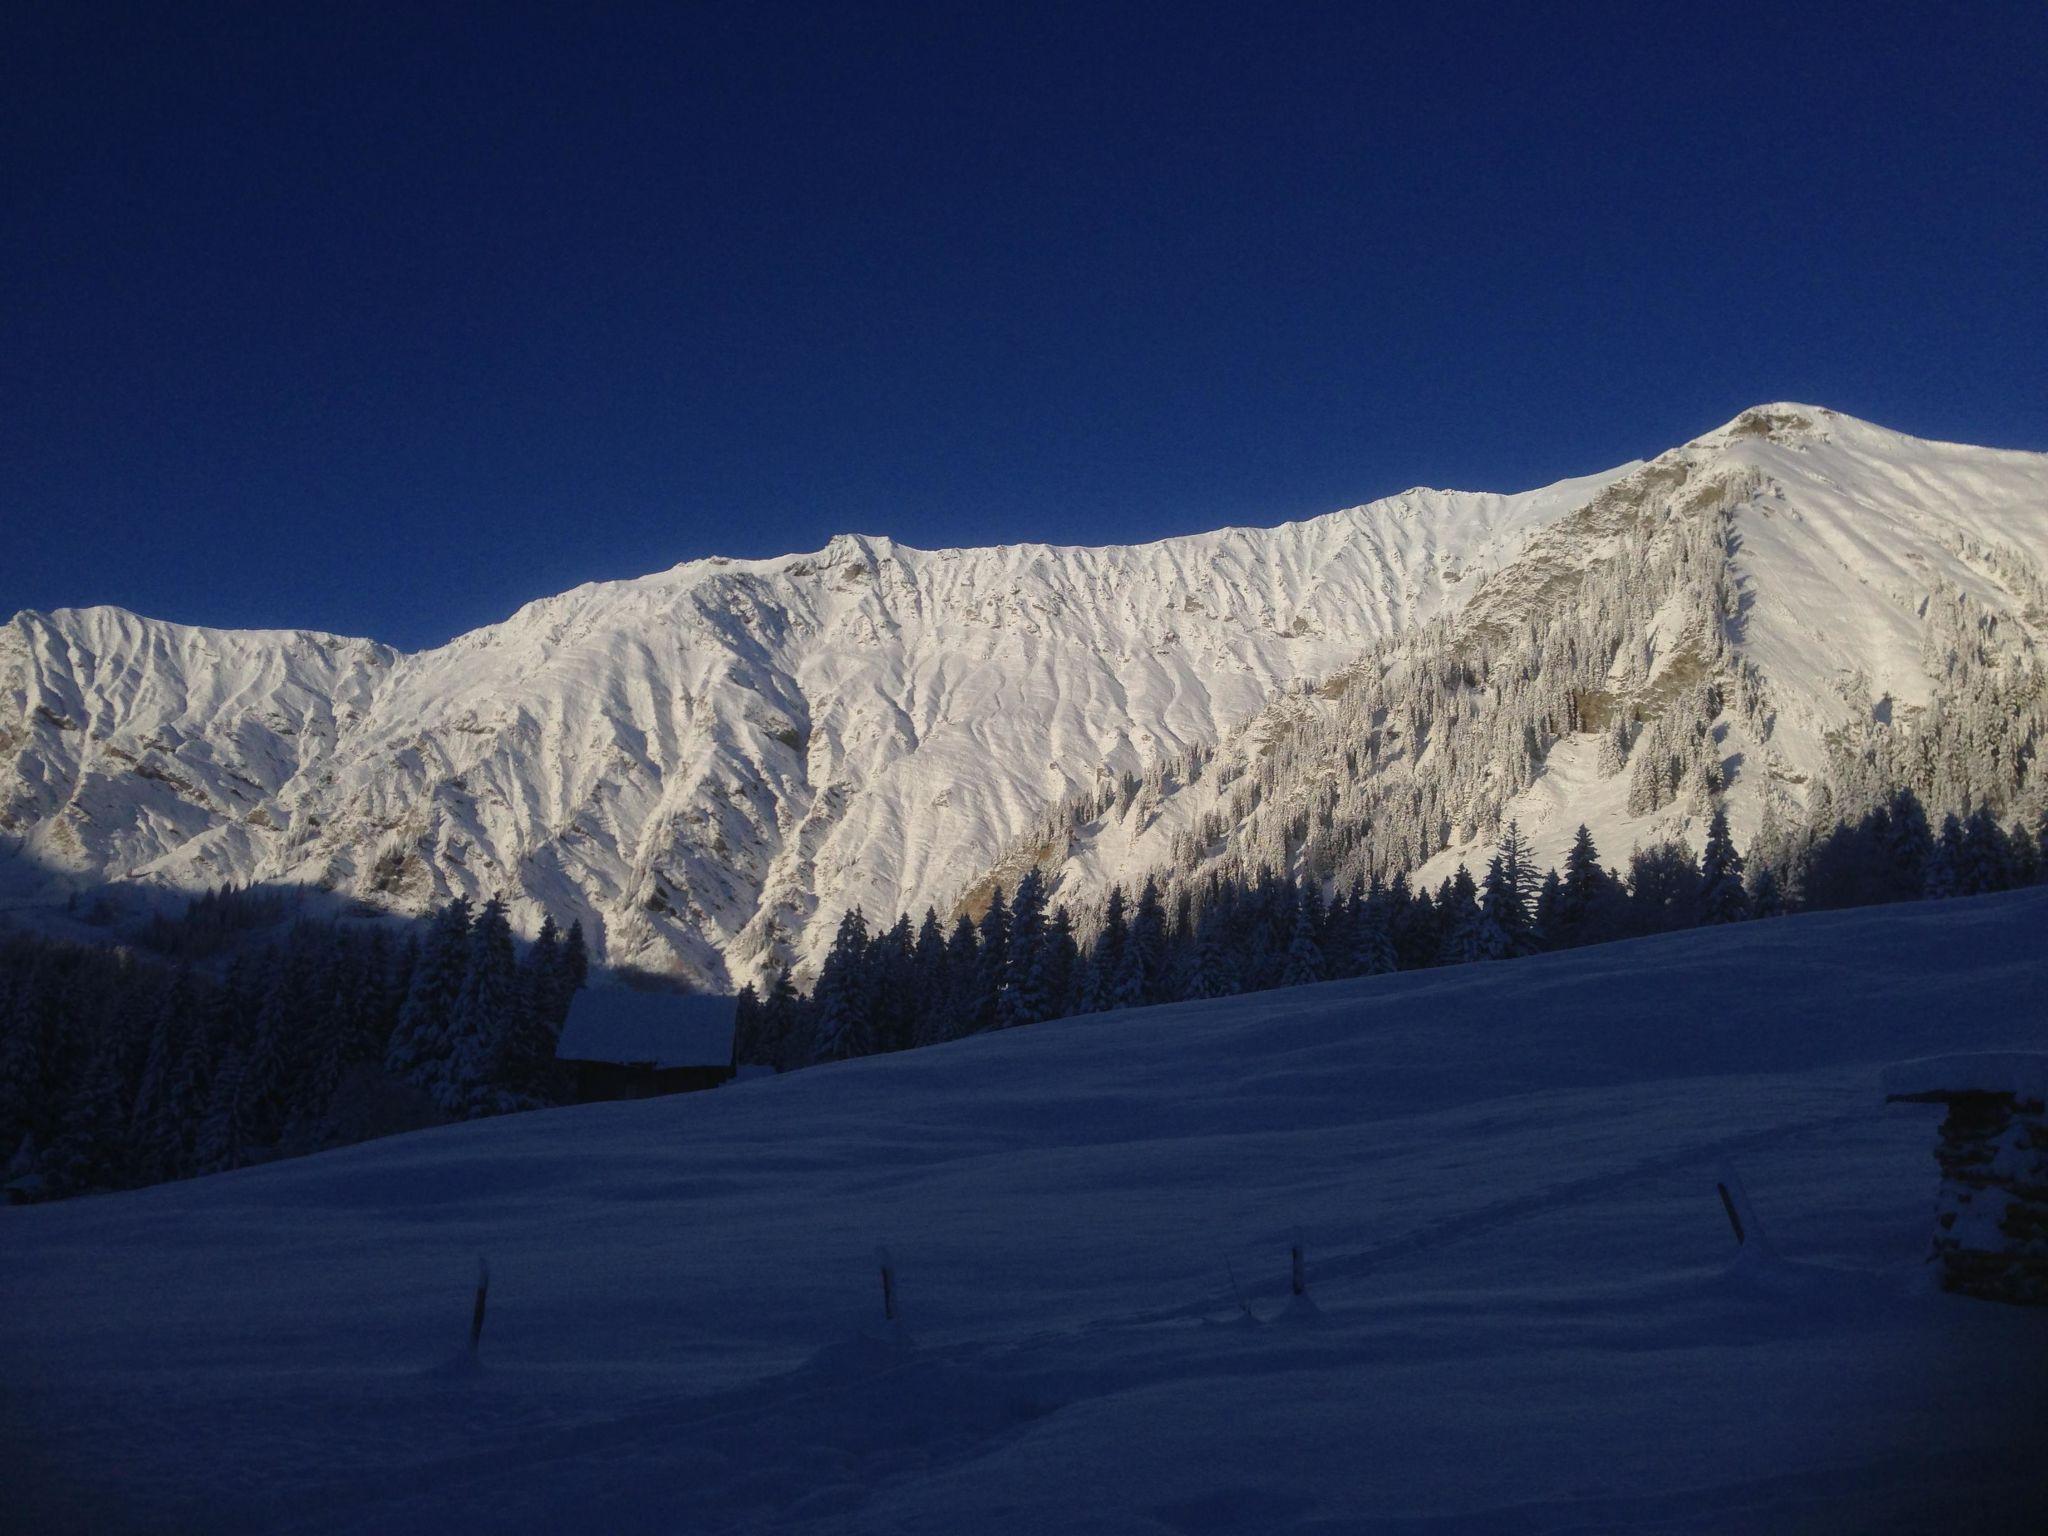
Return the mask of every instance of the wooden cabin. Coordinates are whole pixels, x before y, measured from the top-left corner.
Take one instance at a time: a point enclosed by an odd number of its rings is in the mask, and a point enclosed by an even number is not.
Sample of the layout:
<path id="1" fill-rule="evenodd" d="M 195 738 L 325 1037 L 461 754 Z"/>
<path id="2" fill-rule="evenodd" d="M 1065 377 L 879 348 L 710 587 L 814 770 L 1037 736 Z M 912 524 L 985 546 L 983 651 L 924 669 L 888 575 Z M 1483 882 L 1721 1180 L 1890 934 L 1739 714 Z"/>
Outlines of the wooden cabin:
<path id="1" fill-rule="evenodd" d="M 642 1098 L 719 1086 L 734 1076 L 735 997 L 586 987 L 575 994 L 557 1046 L 557 1059 L 574 1069 L 579 1098 L 586 1101 Z"/>

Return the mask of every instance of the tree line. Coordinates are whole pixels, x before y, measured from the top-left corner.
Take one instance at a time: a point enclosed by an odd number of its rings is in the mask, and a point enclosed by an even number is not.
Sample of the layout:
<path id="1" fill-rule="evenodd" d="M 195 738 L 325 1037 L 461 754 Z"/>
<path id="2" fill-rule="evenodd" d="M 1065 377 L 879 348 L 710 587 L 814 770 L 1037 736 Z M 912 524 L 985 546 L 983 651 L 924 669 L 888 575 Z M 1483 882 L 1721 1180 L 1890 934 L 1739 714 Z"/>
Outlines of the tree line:
<path id="1" fill-rule="evenodd" d="M 764 992 L 748 985 L 739 996 L 736 1059 L 781 1070 L 933 1043 L 1043 1020 L 1450 964 L 1495 961 L 1613 940 L 1814 910 L 1999 891 L 2039 882 L 2048 868 L 2048 820 L 2007 828 L 1982 807 L 1933 831 L 1916 794 L 1904 788 L 1852 824 L 1844 821 L 1774 864 L 1747 859 L 1734 847 L 1724 810 L 1716 806 L 1699 856 L 1679 841 L 1634 851 L 1625 873 L 1607 868 L 1582 824 L 1560 870 L 1538 871 L 1519 827 L 1510 820 L 1480 880 L 1462 865 L 1433 891 L 1413 887 L 1406 873 L 1328 894 L 1319 881 L 1281 879 L 1268 868 L 1246 883 L 1213 874 L 1167 899 L 1149 878 L 1133 902 L 1114 887 L 1085 944 L 1067 907 L 1051 906 L 1040 871 L 1028 870 L 1009 894 L 998 886 L 978 920 L 962 913 L 948 929 L 930 907 L 916 926 L 907 914 L 875 933 L 857 908 L 845 915 L 808 996 L 784 964 Z"/>
<path id="2" fill-rule="evenodd" d="M 224 1170 L 394 1130 L 565 1101 L 554 1047 L 572 995 L 584 982 L 589 963 L 580 923 L 563 935 L 549 919 L 521 954 L 500 901 L 448 903 L 419 933 L 400 938 L 380 926 L 288 916 L 292 901 L 281 893 L 224 889 L 198 897 L 181 916 L 154 918 L 134 947 L 119 949 L 64 943 L 29 934 L 0 935 L 0 1178 L 19 1199 L 123 1188 Z M 261 930 L 289 921 L 282 935 L 263 943 Z"/>
<path id="3" fill-rule="evenodd" d="M 555 1041 L 590 964 L 580 924 L 561 934 L 550 919 L 522 952 L 499 901 L 452 901 L 402 939 L 384 927 L 292 917 L 290 899 L 273 892 L 219 890 L 150 925 L 130 949 L 75 945 L 26 934 L 0 935 L 0 1149 L 11 1149 L 1 1182 L 32 1198 L 130 1187 L 227 1169 L 423 1125 L 567 1102 Z M 1150 879 L 1133 899 L 1114 887 L 1084 933 L 1035 869 L 947 928 L 932 909 L 875 933 L 858 910 L 848 913 L 808 995 L 784 965 L 766 989 L 740 992 L 734 1058 L 786 1070 L 1063 1017 L 1441 965 L 1499 960 L 1641 935 L 1811 910 L 1996 891 L 2038 882 L 2048 870 L 2048 823 L 2003 825 L 1983 806 L 1934 830 L 1910 788 L 1826 834 L 1744 859 L 1717 807 L 1698 857 L 1680 841 L 1635 851 L 1624 872 L 1607 868 L 1583 826 L 1560 868 L 1540 873 L 1513 821 L 1479 880 L 1463 866 L 1431 891 L 1400 875 L 1334 892 L 1313 879 L 1207 877 L 1166 894 Z"/>

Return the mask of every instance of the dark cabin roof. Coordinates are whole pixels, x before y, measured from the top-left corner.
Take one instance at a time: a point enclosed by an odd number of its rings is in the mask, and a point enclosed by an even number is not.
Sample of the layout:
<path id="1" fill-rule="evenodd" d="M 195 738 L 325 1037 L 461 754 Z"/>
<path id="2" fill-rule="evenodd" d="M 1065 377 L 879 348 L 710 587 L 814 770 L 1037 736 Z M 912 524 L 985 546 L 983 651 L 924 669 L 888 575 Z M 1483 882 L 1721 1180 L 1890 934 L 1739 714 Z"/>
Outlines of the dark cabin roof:
<path id="1" fill-rule="evenodd" d="M 560 1060 L 651 1066 L 655 1068 L 729 1068 L 732 1064 L 736 1001 L 732 996 L 646 992 L 615 988 L 586 987 L 575 994 L 555 1053 Z"/>

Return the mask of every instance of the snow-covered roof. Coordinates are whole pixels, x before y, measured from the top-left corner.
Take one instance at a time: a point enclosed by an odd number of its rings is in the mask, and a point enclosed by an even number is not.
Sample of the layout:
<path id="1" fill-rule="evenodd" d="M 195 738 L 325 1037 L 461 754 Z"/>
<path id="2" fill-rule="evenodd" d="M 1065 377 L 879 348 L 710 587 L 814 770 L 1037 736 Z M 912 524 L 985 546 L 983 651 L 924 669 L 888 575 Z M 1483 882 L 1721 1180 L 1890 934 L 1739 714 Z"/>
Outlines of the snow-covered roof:
<path id="1" fill-rule="evenodd" d="M 1882 1087 L 1889 1098 L 1918 1098 L 1960 1093 L 2009 1093 L 2019 1100 L 2039 1102 L 2048 1096 L 2048 1053 L 2002 1051 L 1954 1054 L 1920 1058 L 1889 1065 L 1882 1074 Z"/>
<path id="2" fill-rule="evenodd" d="M 659 1068 L 728 1067 L 732 1062 L 736 999 L 731 996 L 636 991 L 620 988 L 588 987 L 576 993 L 556 1051 L 561 1060 L 647 1065 Z"/>

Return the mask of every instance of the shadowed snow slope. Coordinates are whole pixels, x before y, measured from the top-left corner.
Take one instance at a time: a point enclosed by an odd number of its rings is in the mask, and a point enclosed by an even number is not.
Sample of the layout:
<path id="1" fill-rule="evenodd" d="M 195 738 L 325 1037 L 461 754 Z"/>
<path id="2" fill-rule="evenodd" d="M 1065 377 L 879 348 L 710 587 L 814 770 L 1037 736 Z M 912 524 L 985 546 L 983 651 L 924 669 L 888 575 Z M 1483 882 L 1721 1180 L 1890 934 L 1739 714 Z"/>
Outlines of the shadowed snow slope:
<path id="1" fill-rule="evenodd" d="M 1749 924 L 1518 962 L 1391 976 L 1053 1024 L 656 1102 L 591 1106 L 463 1125 L 179 1185 L 0 1214 L 0 1374 L 11 1518 L 28 1529 L 283 1531 L 1404 1532 L 2038 1530 L 2048 1316 L 1930 1291 L 1936 1111 L 1883 1104 L 1883 1064 L 1944 1051 L 2041 1048 L 2047 891 L 1995 897 Z M 1771 1251 L 1735 1248 L 1713 1186 L 1726 1167 L 1745 1181 Z M 477 1253 L 494 1274 L 481 1362 L 464 1352 Z M 882 1329 L 875 1245 L 895 1253 L 905 1332 Z M 1312 1306 L 1287 1302 L 1287 1243 L 1305 1234 Z"/>

